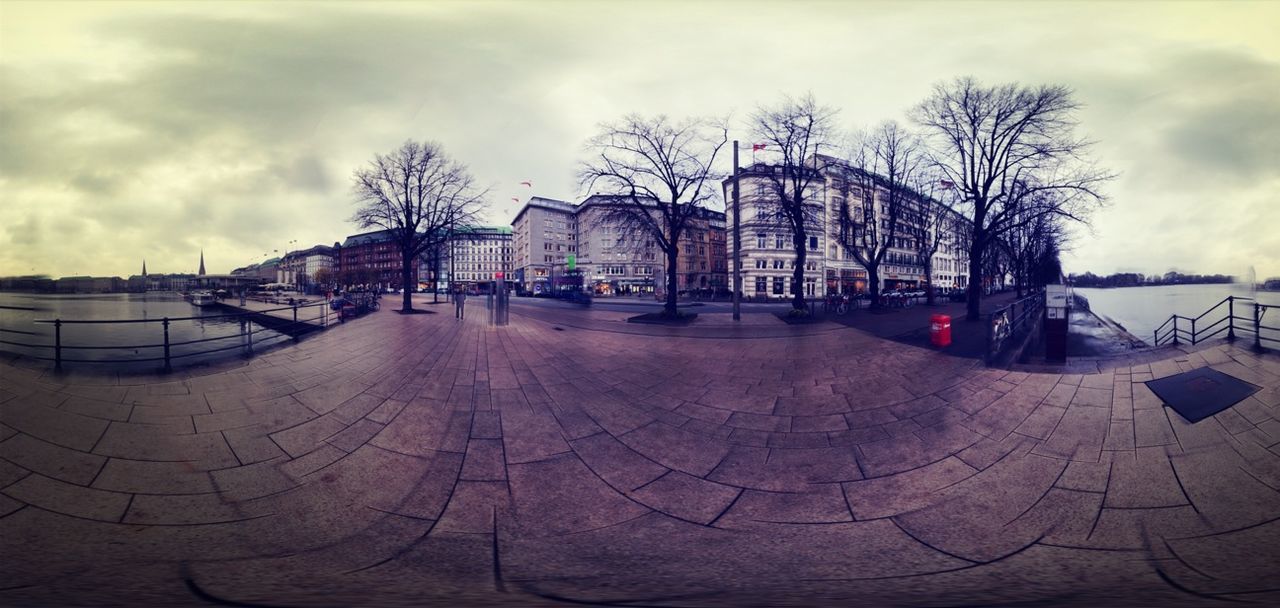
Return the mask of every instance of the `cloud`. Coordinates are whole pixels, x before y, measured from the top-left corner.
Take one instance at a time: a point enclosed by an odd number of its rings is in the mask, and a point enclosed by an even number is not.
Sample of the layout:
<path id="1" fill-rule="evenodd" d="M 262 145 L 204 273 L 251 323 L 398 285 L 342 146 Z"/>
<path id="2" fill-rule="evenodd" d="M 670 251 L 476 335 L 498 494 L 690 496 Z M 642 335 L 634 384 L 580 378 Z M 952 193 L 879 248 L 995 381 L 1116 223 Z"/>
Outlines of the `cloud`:
<path id="1" fill-rule="evenodd" d="M 631 112 L 746 116 L 755 105 L 811 89 L 852 127 L 900 117 L 938 81 L 971 72 L 986 81 L 1065 82 L 1079 91 L 1082 129 L 1100 142 L 1095 156 L 1123 174 L 1112 186 L 1113 205 L 1095 215 L 1095 235 L 1079 235 L 1068 265 L 1104 272 L 1119 266 L 1161 269 L 1172 264 L 1208 272 L 1254 259 L 1262 272 L 1280 274 L 1275 236 L 1263 226 L 1275 218 L 1280 116 L 1277 52 L 1261 26 L 1276 10 L 1182 3 L 1156 15 L 1140 6 L 1107 6 L 1098 13 L 1074 4 L 903 7 L 897 4 L 754 3 L 739 11 L 715 3 L 435 3 L 421 4 L 307 4 L 303 7 L 251 4 L 78 5 L 77 9 L 0 6 L 0 196 L 0 275 L 21 272 L 130 274 L 145 256 L 153 272 L 193 270 L 202 246 L 210 269 L 228 271 L 294 241 L 329 244 L 355 232 L 348 179 L 355 168 L 409 138 L 437 140 L 492 190 L 492 222 L 506 224 L 515 213 L 510 197 L 576 197 L 574 171 L 597 124 Z M 1000 10 L 1000 44 L 986 41 L 993 10 Z M 532 193 L 517 184 L 525 179 L 538 185 Z"/>

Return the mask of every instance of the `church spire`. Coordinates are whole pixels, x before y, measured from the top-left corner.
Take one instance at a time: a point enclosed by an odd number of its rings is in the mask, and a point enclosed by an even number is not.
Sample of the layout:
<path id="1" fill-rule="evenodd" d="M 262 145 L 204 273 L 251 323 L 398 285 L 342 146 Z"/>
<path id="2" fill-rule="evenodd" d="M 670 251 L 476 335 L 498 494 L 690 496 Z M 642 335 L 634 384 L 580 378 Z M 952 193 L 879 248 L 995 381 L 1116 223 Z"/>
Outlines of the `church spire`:
<path id="1" fill-rule="evenodd" d="M 199 268 L 198 275 L 205 275 L 206 273 L 204 259 L 203 255 L 203 251 L 201 248 L 200 257 L 200 263 Z"/>
<path id="2" fill-rule="evenodd" d="M 142 271 L 141 273 L 143 277 L 147 277 L 147 273 L 145 259 L 143 259 L 142 264 Z"/>

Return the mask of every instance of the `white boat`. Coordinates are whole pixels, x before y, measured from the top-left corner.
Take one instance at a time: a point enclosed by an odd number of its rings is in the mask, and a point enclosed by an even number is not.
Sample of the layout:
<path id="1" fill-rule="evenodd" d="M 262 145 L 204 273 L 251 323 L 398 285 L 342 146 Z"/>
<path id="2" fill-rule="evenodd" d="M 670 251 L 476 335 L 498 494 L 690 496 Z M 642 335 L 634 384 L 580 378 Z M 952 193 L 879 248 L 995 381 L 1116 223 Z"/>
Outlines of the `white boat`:
<path id="1" fill-rule="evenodd" d="M 211 292 L 197 292 L 192 294 L 191 299 L 191 303 L 196 306 L 203 307 L 212 306 L 216 304 L 216 298 Z"/>

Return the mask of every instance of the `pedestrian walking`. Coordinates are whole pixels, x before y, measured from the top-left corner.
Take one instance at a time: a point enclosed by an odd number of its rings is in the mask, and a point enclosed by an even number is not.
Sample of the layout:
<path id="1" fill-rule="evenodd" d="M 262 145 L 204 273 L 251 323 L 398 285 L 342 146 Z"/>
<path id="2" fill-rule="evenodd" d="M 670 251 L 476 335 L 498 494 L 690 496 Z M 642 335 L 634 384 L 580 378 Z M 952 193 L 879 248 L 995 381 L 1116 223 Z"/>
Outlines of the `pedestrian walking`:
<path id="1" fill-rule="evenodd" d="M 455 301 L 455 317 L 460 320 L 464 318 L 465 308 L 466 294 L 464 290 L 460 289 L 455 293 L 454 299 Z"/>

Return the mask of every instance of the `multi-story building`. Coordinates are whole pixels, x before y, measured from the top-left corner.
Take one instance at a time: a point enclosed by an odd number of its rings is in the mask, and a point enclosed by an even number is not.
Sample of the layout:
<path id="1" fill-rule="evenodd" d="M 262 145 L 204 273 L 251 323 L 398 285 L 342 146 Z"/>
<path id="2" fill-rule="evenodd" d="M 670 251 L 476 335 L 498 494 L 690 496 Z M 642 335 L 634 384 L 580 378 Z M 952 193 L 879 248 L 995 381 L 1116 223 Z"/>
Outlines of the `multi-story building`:
<path id="1" fill-rule="evenodd" d="M 677 280 L 677 287 L 680 292 L 699 291 L 707 292 L 727 289 L 727 260 L 725 248 L 725 213 L 703 208 L 697 208 L 687 224 L 679 244 L 679 266 Z"/>
<path id="2" fill-rule="evenodd" d="M 810 207 L 813 224 L 807 230 L 804 294 L 808 297 L 839 293 L 863 293 L 869 290 L 869 273 L 840 242 L 840 212 L 847 205 L 854 217 L 868 216 L 884 231 L 888 230 L 886 192 L 882 178 L 868 175 L 839 159 L 823 157 L 823 167 L 804 194 L 804 199 Z M 796 256 L 791 231 L 771 217 L 773 186 L 769 176 L 783 170 L 776 166 L 757 164 L 740 171 L 740 203 L 741 207 L 743 294 L 750 297 L 789 298 Z M 880 289 L 919 288 L 927 283 L 918 246 L 929 230 L 918 195 L 904 202 L 899 212 L 898 223 L 879 269 Z M 939 288 L 965 287 L 967 283 L 967 255 L 960 234 L 949 229 L 933 258 L 933 285 Z M 964 220 L 957 215 L 942 223 L 947 228 L 958 226 Z M 732 183 L 731 177 L 723 182 L 726 200 L 730 199 Z M 733 224 L 733 207 L 728 205 L 726 223 Z M 725 246 L 732 250 L 733 240 L 729 232 Z"/>
<path id="3" fill-rule="evenodd" d="M 334 265 L 334 253 L 338 243 L 333 246 L 317 245 L 308 249 L 288 252 L 280 260 L 275 282 L 303 287 L 310 285 L 316 282 L 317 275 L 322 269 L 332 273 Z"/>
<path id="4" fill-rule="evenodd" d="M 567 283 L 567 277 L 570 266 L 577 267 L 578 223 L 575 214 L 577 206 L 569 202 L 533 196 L 517 214 L 513 221 L 512 247 L 514 279 L 520 291 L 535 293 L 551 290 L 555 285 Z"/>
<path id="5" fill-rule="evenodd" d="M 513 253 L 513 229 L 506 227 L 494 226 L 460 227 L 455 236 L 439 246 L 441 284 L 451 290 L 457 286 L 468 290 L 485 289 L 496 279 L 515 280 L 512 275 Z M 425 262 L 420 277 L 435 271 Z"/>
<path id="6" fill-rule="evenodd" d="M 402 288 L 401 261 L 400 249 L 389 229 L 349 236 L 343 243 L 334 249 L 334 269 L 338 282 L 347 286 L 362 285 L 373 287 L 397 289 Z M 420 261 L 417 257 L 411 261 L 411 276 L 417 278 Z M 409 285 L 412 290 L 416 285 Z"/>
<path id="7" fill-rule="evenodd" d="M 614 197 L 593 194 L 576 207 L 575 215 L 578 228 L 577 250 L 579 266 L 582 272 L 585 287 L 598 295 L 654 293 L 656 283 L 660 283 L 664 261 L 660 250 L 650 235 L 626 227 L 612 219 L 608 206 L 614 203 Z"/>
<path id="8" fill-rule="evenodd" d="M 770 175 L 782 172 L 782 168 L 759 163 L 740 171 L 742 286 L 743 296 L 786 299 L 790 297 L 796 260 L 792 231 L 776 220 L 770 211 L 773 194 Z M 826 258 L 823 254 L 826 240 L 824 202 L 826 198 L 825 183 L 816 178 L 810 188 L 803 193 L 803 199 L 810 208 L 815 223 L 807 228 L 807 257 L 803 274 L 804 281 L 803 292 L 806 297 L 820 295 L 819 283 L 824 279 Z M 734 211 L 731 203 L 726 210 L 726 225 L 733 225 Z M 723 182 L 727 199 L 731 201 L 732 177 Z M 731 252 L 734 247 L 732 230 L 726 235 L 726 246 Z"/>
<path id="9" fill-rule="evenodd" d="M 557 277 L 565 277 L 598 295 L 631 294 L 653 294 L 661 296 L 665 288 L 665 256 L 651 235 L 642 230 L 630 229 L 614 219 L 608 208 L 614 197 L 599 194 L 589 196 L 579 204 L 534 197 L 517 215 L 513 223 L 514 276 L 524 290 L 536 293 L 562 283 Z M 679 291 L 724 289 L 727 285 L 727 261 L 724 230 L 725 214 L 700 208 L 691 219 L 681 239 L 676 285 Z"/>

